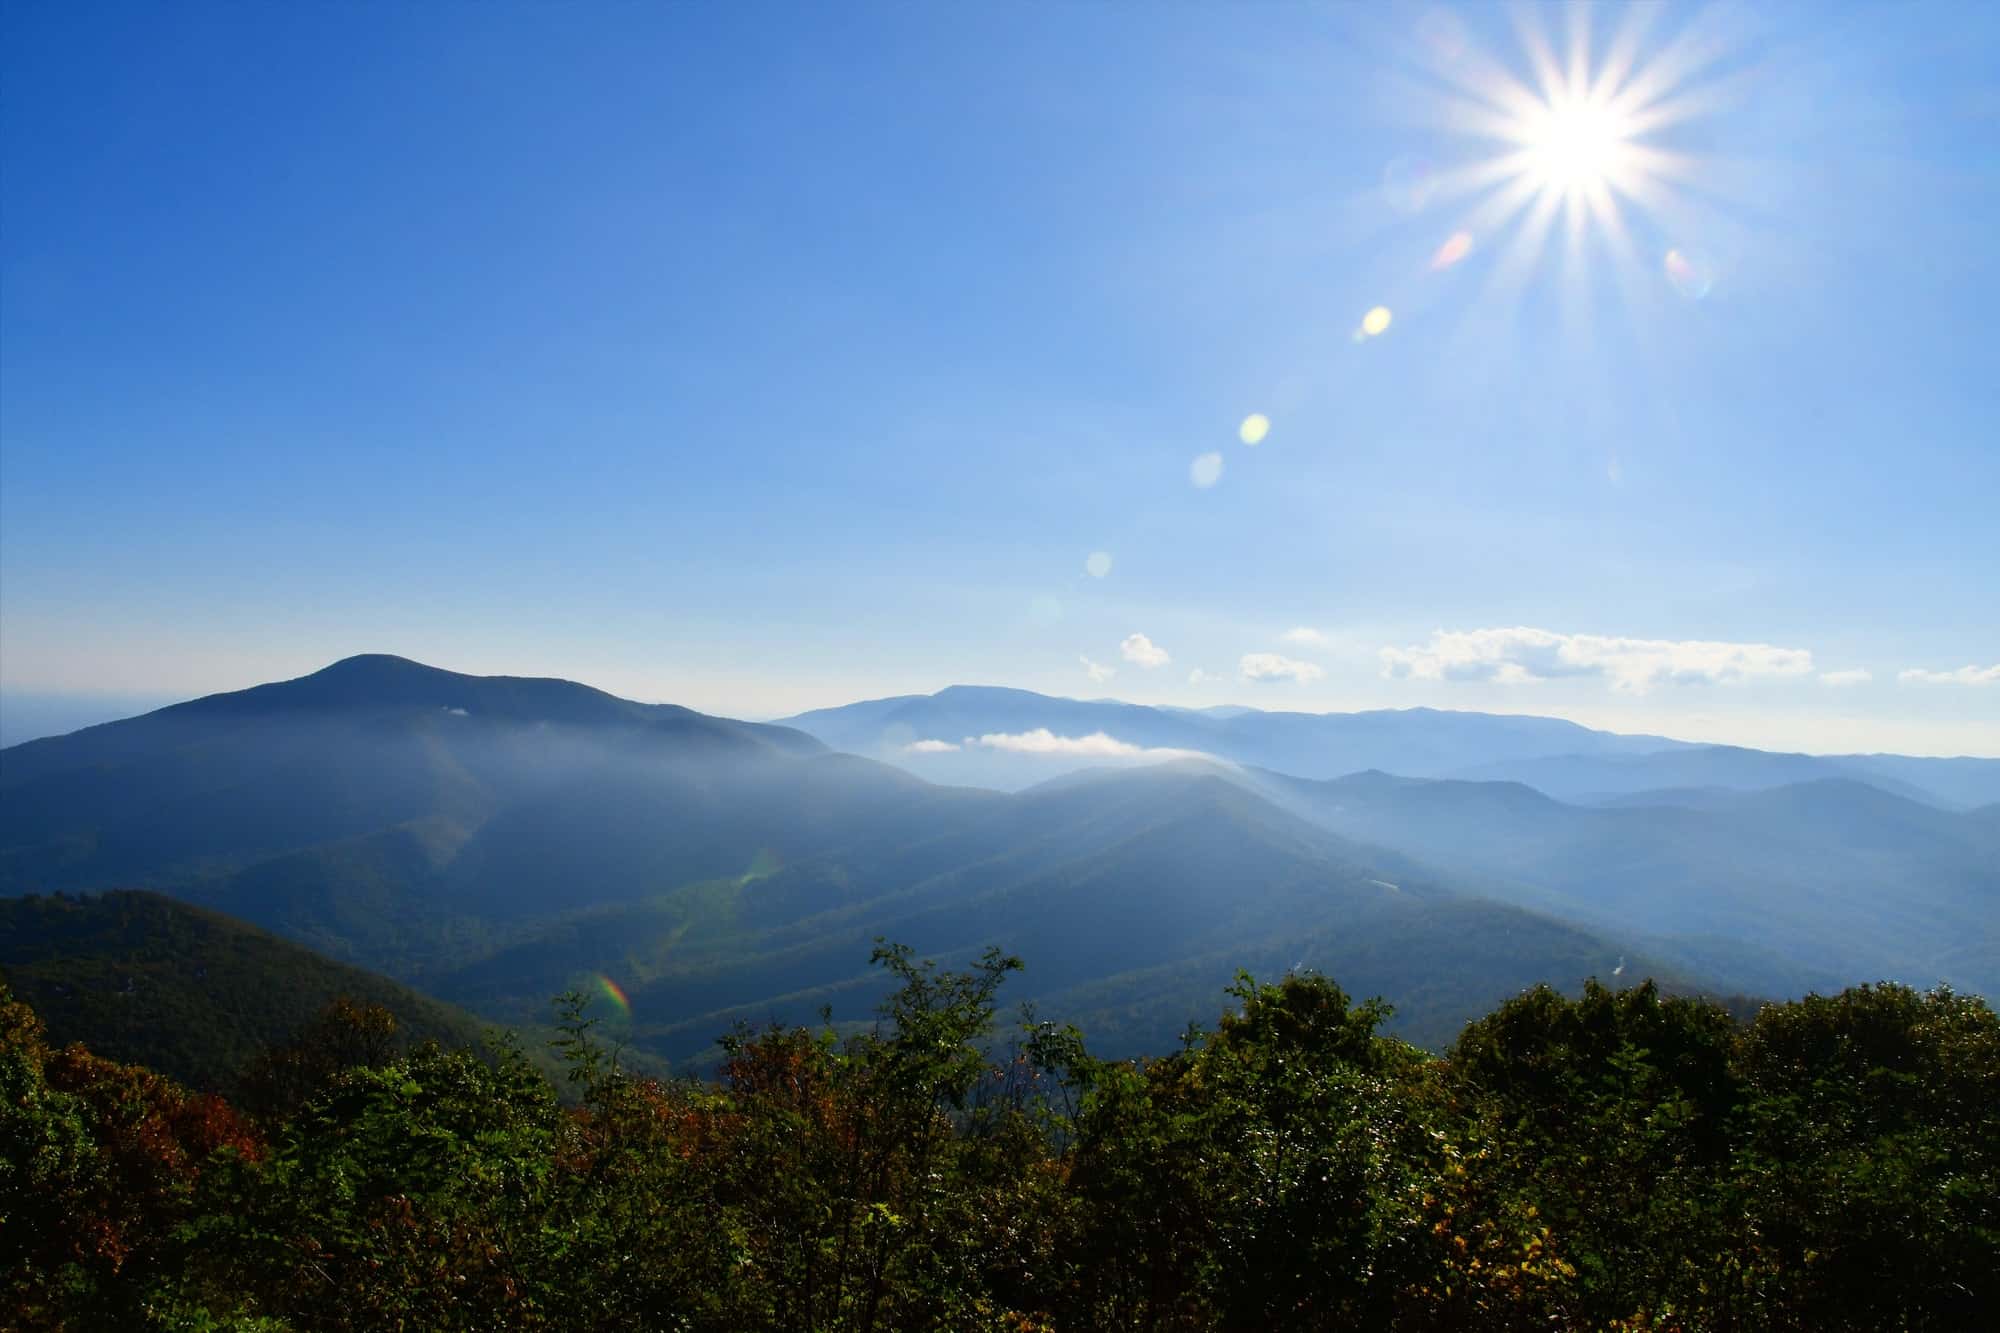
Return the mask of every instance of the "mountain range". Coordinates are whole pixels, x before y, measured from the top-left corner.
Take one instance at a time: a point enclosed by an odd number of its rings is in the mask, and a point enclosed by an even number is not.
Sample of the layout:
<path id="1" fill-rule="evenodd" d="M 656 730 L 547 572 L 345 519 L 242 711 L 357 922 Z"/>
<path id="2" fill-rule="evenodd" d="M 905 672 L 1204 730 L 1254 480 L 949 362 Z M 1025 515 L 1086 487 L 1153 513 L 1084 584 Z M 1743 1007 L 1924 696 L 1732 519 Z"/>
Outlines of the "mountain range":
<path id="1" fill-rule="evenodd" d="M 539 1021 L 553 992 L 602 977 L 623 989 L 635 1048 L 694 1059 L 731 1023 L 829 1013 L 835 1023 L 864 1021 L 881 992 L 867 953 L 880 937 L 953 961 L 995 944 L 1027 959 L 1021 989 L 1046 1016 L 1077 1019 L 1114 1050 L 1162 1049 L 1189 1019 L 1208 1016 L 1233 972 L 1315 968 L 1398 1005 L 1401 1032 L 1429 1045 L 1523 986 L 1652 975 L 1680 989 L 1779 995 L 1884 976 L 1995 993 L 2000 806 L 1965 807 L 2000 784 L 2000 762 L 1776 755 L 1597 732 L 1561 720 L 1419 711 L 1341 715 L 1168 710 L 976 688 L 859 704 L 764 726 L 624 700 L 566 681 L 464 675 L 372 655 L 289 680 L 0 750 L 0 894 L 149 889 L 246 921 L 504 1023 Z"/>
<path id="2" fill-rule="evenodd" d="M 1310 778 L 1331 778 L 1373 769 L 1405 776 L 1522 782 L 1563 800 L 1596 801 L 1635 793 L 1700 786 L 1752 790 L 1822 779 L 1848 778 L 1939 806 L 1963 809 L 2000 802 L 2000 760 L 1872 755 L 1812 756 L 1605 732 L 1562 719 L 1416 708 L 1328 714 L 1273 712 L 1237 707 L 1196 710 L 1057 698 L 1005 688 L 954 686 L 930 695 L 897 696 L 803 713 L 782 721 L 838 749 L 886 761 L 935 780 L 1007 787 L 1031 785 L 1060 771 L 1101 762 L 1115 751 L 1177 750 Z M 1100 745 L 1032 748 L 1038 729 L 1060 738 L 1103 737 Z"/>

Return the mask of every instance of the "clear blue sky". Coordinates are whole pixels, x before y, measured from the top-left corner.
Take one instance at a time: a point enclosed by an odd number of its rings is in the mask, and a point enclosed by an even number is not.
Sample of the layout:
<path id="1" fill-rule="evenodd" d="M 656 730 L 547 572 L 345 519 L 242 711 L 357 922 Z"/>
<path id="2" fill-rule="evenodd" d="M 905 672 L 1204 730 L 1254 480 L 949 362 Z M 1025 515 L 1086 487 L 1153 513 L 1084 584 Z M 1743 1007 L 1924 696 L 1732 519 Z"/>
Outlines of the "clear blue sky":
<path id="1" fill-rule="evenodd" d="M 302 672 L 354 651 L 392 651 L 460 669 L 558 675 L 748 717 L 968 680 L 1151 701 L 1324 708 L 1424 705 L 1565 714 L 1591 723 L 1795 748 L 2000 753 L 2000 240 L 2000 17 L 1990 5 L 1854 5 L 1592 12 L 1584 65 L 1642 99 L 1555 133 L 1516 113 L 1527 156 L 1469 108 L 1535 78 L 1534 35 L 1569 52 L 1575 12 L 1411 5 L 9 5 L 0 11 L 0 690 L 19 695 L 184 696 Z M 1565 197 L 1612 196 L 1616 227 Z M 1255 448 L 1238 438 L 1248 413 L 1272 423 Z"/>

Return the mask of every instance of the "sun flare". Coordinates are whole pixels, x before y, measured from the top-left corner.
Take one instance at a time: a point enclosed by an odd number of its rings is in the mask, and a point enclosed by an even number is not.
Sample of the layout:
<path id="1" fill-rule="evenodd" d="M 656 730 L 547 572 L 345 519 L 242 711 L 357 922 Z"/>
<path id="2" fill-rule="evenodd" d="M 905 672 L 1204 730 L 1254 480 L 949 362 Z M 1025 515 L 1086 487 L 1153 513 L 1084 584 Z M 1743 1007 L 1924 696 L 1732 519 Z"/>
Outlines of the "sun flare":
<path id="1" fill-rule="evenodd" d="M 1606 106 L 1581 98 L 1561 97 L 1524 116 L 1520 134 L 1527 156 L 1526 167 L 1542 189 L 1564 195 L 1601 189 L 1631 165 L 1630 124 Z"/>
<path id="2" fill-rule="evenodd" d="M 1573 273 L 1606 258 L 1630 274 L 1651 269 L 1692 300 L 1708 293 L 1714 268 L 1699 247 L 1708 218 L 1702 202 L 1712 163 L 1688 146 L 1687 124 L 1712 114 L 1736 95 L 1730 42 L 1725 32 L 1695 19 L 1676 30 L 1664 30 L 1636 10 L 1606 40 L 1591 33 L 1592 10 L 1576 7 L 1562 11 L 1564 32 L 1549 32 L 1542 11 L 1525 11 L 1515 28 L 1521 50 L 1515 60 L 1487 54 L 1455 22 L 1434 21 L 1424 43 L 1430 84 L 1414 83 L 1411 91 L 1429 102 L 1428 117 L 1450 135 L 1487 144 L 1426 175 L 1419 206 L 1442 204 L 1460 209 L 1430 259 L 1433 272 L 1452 267 L 1476 246 L 1493 256 L 1496 283 L 1517 283 L 1553 248 Z M 1392 192 L 1391 203 L 1408 213 L 1408 202 Z"/>

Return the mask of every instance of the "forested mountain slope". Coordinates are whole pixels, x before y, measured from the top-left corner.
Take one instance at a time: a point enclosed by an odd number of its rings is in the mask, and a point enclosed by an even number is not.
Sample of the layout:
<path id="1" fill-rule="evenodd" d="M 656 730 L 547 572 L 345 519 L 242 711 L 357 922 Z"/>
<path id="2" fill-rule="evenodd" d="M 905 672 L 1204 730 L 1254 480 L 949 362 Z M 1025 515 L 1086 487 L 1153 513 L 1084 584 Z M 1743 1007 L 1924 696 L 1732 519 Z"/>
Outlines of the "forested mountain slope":
<path id="1" fill-rule="evenodd" d="M 1572 987 L 1591 975 L 1609 977 L 1629 946 L 1531 911 L 1463 896 L 1407 858 L 1335 837 L 1212 772 L 1155 769 L 1113 774 L 1002 800 L 923 843 L 858 843 L 759 875 L 700 884 L 624 906 L 572 914 L 530 930 L 489 957 L 426 980 L 437 993 L 498 1016 L 522 1016 L 581 969 L 606 970 L 631 994 L 635 1041 L 683 1057 L 703 1050 L 713 1033 L 733 1020 L 806 1019 L 823 1003 L 849 1018 L 869 1011 L 880 978 L 860 963 L 877 936 L 919 942 L 926 952 L 959 962 L 995 946 L 1035 959 L 1016 989 L 1049 1013 L 1086 1018 L 1119 1051 L 1165 1049 L 1188 1020 L 1205 1017 L 1239 965 L 1274 974 L 1302 965 L 1335 971 L 1400 1006 L 1394 1029 L 1428 1045 L 1443 1042 L 1471 1015 L 1538 977 Z"/>
<path id="2" fill-rule="evenodd" d="M 465 1013 L 382 976 L 338 963 L 225 916 L 150 893 L 116 892 L 82 898 L 41 896 L 0 900 L 0 974 L 17 997 L 35 1006 L 55 1046 L 79 1041 L 105 1057 L 144 1064 L 200 1090 L 233 1092 L 247 1064 L 263 1049 L 289 1040 L 336 998 L 385 1008 L 394 1016 L 405 1041 L 437 1040 L 453 1048 L 482 1046 L 486 1026 Z"/>

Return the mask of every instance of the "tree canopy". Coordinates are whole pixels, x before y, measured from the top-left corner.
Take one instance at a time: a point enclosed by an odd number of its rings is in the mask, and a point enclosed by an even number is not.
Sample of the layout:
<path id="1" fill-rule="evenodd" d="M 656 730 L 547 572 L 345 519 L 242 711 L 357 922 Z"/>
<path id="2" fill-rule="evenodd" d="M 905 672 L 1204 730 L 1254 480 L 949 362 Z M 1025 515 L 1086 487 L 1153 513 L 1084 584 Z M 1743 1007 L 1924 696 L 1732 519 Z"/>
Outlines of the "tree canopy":
<path id="1" fill-rule="evenodd" d="M 2000 1023 L 1980 999 L 1881 984 L 1764 1008 L 1751 1019 L 1653 989 L 1525 992 L 1471 1025 L 1441 1059 L 1379 1033 L 1387 1009 L 1312 973 L 1237 982 L 1217 1023 L 1150 1061 L 1100 1060 L 1074 1028 L 999 1021 L 1000 990 L 1020 961 L 995 951 L 957 971 L 885 943 L 874 957 L 895 985 L 871 1030 L 773 1026 L 727 1034 L 718 1078 L 657 1080 L 624 1069 L 579 995 L 560 1003 L 561 1089 L 504 1040 L 474 1051 L 399 1044 L 387 1010 L 343 1001 L 251 1063 L 239 1106 L 74 1046 L 53 1050 L 27 1004 L 0 997 L 0 1278 L 19 1327 L 284 1330 L 625 1328 L 674 1330 L 1967 1329 L 2000 1303 Z"/>

